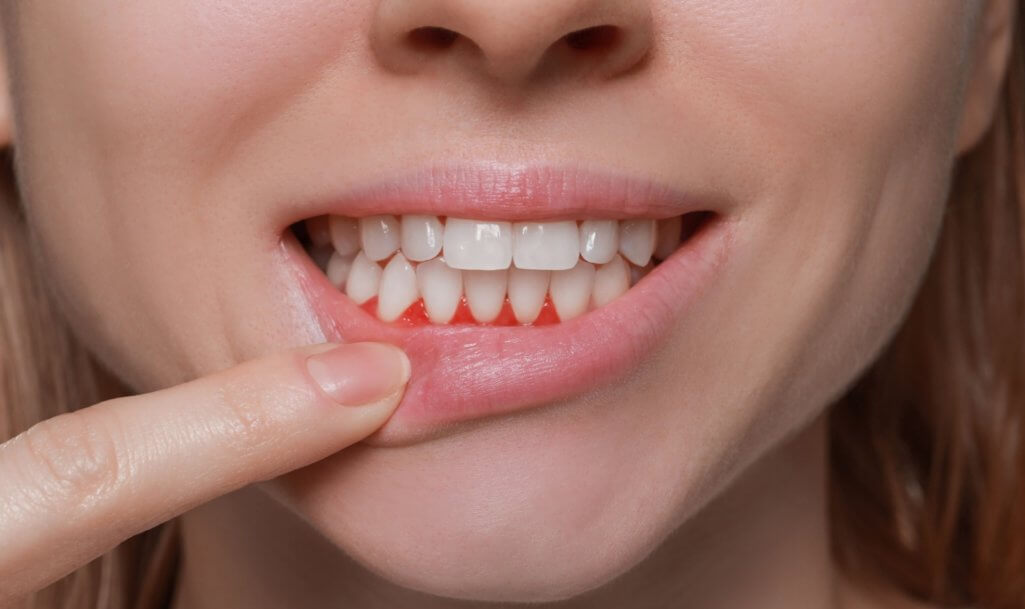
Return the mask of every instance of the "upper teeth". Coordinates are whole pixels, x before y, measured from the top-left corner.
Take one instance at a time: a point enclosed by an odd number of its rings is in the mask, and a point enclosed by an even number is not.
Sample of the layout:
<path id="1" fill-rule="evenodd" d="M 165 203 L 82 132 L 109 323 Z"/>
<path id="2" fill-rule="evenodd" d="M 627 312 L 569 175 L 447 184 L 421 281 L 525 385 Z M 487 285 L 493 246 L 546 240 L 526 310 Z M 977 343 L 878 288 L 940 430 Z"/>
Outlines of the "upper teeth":
<path id="1" fill-rule="evenodd" d="M 410 305 L 422 298 L 430 321 L 445 324 L 454 317 L 460 298 L 465 295 L 470 312 L 478 321 L 486 323 L 498 317 L 507 296 L 513 313 L 521 324 L 535 321 L 548 294 L 560 319 L 567 320 L 615 299 L 650 268 L 653 255 L 664 260 L 681 242 L 680 217 L 661 220 L 646 219 L 527 222 L 486 221 L 451 217 L 444 219 L 428 215 L 378 215 L 356 219 L 339 216 L 307 220 L 315 247 L 323 247 L 328 239 L 335 250 L 325 268 L 329 280 L 359 304 L 378 296 L 378 317 L 385 321 L 396 321 Z"/>

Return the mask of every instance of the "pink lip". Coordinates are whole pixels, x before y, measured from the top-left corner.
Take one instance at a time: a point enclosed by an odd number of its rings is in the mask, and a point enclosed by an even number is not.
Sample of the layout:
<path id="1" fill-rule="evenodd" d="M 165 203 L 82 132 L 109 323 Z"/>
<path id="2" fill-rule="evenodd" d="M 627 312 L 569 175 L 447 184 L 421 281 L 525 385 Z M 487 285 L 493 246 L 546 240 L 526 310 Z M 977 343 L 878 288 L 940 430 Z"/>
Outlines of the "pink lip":
<path id="1" fill-rule="evenodd" d="M 733 237 L 733 216 L 725 214 L 729 201 L 721 198 L 688 196 L 649 182 L 573 169 L 489 166 L 434 169 L 334 200 L 310 204 L 286 223 L 326 213 L 354 216 L 388 213 L 425 213 L 487 219 L 554 219 L 562 217 L 667 217 L 695 211 L 715 211 L 717 215 L 677 251 L 620 298 L 603 307 L 563 323 L 537 327 L 442 326 L 396 327 L 384 324 L 367 313 L 330 284 L 288 230 L 282 244 L 328 340 L 342 342 L 373 340 L 393 343 L 403 347 L 412 361 L 412 378 L 397 412 L 367 441 L 376 445 L 398 445 L 423 440 L 465 421 L 537 407 L 591 391 L 621 379 L 642 364 L 645 358 L 668 334 L 675 320 L 684 316 L 724 263 Z"/>

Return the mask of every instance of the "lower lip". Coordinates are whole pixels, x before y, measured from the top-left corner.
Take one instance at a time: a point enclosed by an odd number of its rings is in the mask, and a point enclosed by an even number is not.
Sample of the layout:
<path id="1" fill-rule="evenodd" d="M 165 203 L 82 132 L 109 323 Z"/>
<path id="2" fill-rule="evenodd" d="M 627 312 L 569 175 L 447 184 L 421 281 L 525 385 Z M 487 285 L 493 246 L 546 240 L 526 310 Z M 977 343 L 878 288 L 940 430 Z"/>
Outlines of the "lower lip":
<path id="1" fill-rule="evenodd" d="M 457 423 L 539 407 L 614 384 L 643 364 L 644 358 L 668 336 L 675 320 L 685 318 L 694 303 L 723 267 L 732 243 L 734 224 L 727 216 L 715 215 L 676 251 L 621 297 L 603 307 L 566 322 L 538 327 L 451 326 L 437 325 L 402 327 L 387 325 L 377 320 L 332 285 L 289 232 L 282 244 L 328 342 L 382 341 L 404 348 L 412 363 L 412 375 L 401 404 L 387 423 L 367 440 L 380 446 L 409 444 L 440 435 Z"/>

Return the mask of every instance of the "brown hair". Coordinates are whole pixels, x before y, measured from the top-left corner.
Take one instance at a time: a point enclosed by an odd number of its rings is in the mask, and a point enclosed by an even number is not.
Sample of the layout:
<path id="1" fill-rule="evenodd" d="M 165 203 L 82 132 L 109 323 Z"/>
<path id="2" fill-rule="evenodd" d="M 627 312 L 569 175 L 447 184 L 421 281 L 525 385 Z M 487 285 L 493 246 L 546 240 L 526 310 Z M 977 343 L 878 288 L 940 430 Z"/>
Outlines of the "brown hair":
<path id="1" fill-rule="evenodd" d="M 922 601 L 997 609 L 1025 607 L 1025 223 L 1025 14 L 1019 14 L 1013 55 L 995 121 L 981 144 L 958 161 L 944 226 L 930 268 L 908 317 L 885 351 L 830 413 L 831 476 L 830 484 L 833 543 L 838 564 L 852 577 L 884 582 Z M 109 384 L 58 314 L 34 265 L 28 230 L 18 208 L 10 157 L 0 175 L 0 302 L 0 441 L 19 433 L 37 421 L 110 397 Z M 35 609 L 148 609 L 162 606 L 173 583 L 178 535 L 174 520 L 134 538 L 31 598 L 26 606 Z"/>
<path id="2" fill-rule="evenodd" d="M 830 413 L 831 471 L 830 495 L 834 553 L 847 574 L 889 583 L 921 601 L 996 609 L 1025 607 L 1025 187 L 1025 11 L 1019 12 L 1008 73 L 993 123 L 981 143 L 957 162 L 943 228 L 932 263 L 907 319 L 882 355 Z"/>

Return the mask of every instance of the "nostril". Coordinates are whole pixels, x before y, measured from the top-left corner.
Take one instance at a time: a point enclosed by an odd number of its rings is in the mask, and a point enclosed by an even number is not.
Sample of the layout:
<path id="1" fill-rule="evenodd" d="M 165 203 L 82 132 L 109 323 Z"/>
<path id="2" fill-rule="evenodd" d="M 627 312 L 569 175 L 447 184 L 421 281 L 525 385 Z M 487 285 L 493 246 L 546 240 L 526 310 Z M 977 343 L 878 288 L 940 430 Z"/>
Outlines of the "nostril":
<path id="1" fill-rule="evenodd" d="M 605 25 L 581 29 L 567 34 L 564 38 L 567 45 L 573 49 L 583 51 L 599 51 L 611 49 L 618 43 L 621 35 L 620 28 L 609 25 Z"/>
<path id="2" fill-rule="evenodd" d="M 425 26 L 413 29 L 408 34 L 408 39 L 412 46 L 418 49 L 432 51 L 441 51 L 450 48 L 455 42 L 460 35 L 459 33 L 442 27 L 434 26 Z"/>

